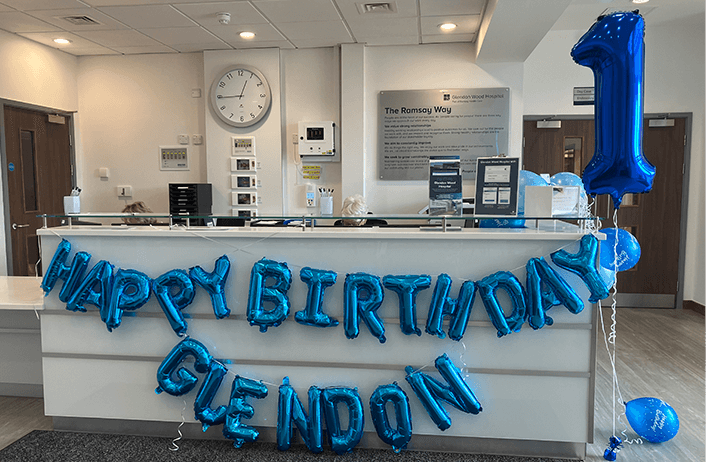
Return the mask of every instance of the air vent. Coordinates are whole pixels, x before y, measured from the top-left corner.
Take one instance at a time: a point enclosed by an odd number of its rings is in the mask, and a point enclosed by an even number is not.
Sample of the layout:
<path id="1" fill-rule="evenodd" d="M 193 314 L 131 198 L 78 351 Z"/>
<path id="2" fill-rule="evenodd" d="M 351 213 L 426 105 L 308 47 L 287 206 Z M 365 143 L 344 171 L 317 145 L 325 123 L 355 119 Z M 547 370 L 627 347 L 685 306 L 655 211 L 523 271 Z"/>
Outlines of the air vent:
<path id="1" fill-rule="evenodd" d="M 397 7 L 394 1 L 388 2 L 362 2 L 356 3 L 356 5 L 360 14 L 380 14 L 397 13 Z"/>
<path id="2" fill-rule="evenodd" d="M 102 25 L 102 23 L 88 16 L 82 15 L 72 16 L 59 17 L 59 18 L 68 22 L 76 26 Z"/>

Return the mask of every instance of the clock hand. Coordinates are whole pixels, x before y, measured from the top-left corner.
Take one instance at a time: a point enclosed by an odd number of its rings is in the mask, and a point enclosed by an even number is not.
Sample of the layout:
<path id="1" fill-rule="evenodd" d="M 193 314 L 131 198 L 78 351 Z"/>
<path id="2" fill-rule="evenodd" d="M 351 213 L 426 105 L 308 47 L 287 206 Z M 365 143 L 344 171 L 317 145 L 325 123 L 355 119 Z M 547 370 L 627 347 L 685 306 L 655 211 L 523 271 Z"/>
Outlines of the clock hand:
<path id="1" fill-rule="evenodd" d="M 217 95 L 217 99 L 228 98 L 240 97 L 240 95 Z"/>
<path id="2" fill-rule="evenodd" d="M 241 98 L 244 96 L 244 91 L 248 81 L 246 80 L 244 84 L 243 89 L 241 91 L 240 95 L 238 95 L 240 99 Z"/>

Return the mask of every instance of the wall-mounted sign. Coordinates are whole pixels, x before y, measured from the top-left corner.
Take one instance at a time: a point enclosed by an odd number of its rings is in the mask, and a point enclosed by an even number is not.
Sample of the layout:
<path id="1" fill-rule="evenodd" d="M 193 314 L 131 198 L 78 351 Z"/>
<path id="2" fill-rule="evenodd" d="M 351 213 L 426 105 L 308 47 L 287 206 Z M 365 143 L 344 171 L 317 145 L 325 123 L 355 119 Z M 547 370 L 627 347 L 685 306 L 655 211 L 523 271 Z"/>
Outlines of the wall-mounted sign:
<path id="1" fill-rule="evenodd" d="M 476 160 L 480 157 L 508 155 L 509 115 L 509 88 L 472 89 L 382 91 L 379 97 L 379 116 L 378 151 L 379 178 L 385 180 L 427 180 L 429 173 L 428 165 L 430 156 L 456 155 L 460 157 L 463 181 L 475 179 Z"/>
<path id="2" fill-rule="evenodd" d="M 573 92 L 573 105 L 595 105 L 595 91 L 594 87 L 574 87 Z"/>

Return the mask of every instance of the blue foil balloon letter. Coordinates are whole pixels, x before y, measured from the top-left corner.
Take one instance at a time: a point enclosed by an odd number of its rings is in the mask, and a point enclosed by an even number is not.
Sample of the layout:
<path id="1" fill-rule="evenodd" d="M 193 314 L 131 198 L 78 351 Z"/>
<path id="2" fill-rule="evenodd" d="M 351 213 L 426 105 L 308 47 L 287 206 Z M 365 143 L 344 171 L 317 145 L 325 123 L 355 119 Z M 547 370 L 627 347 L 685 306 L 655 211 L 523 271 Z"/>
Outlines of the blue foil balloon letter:
<path id="1" fill-rule="evenodd" d="M 67 310 L 86 312 L 85 304 L 92 304 L 99 308 L 102 322 L 106 322 L 108 310 L 108 306 L 111 290 L 113 286 L 113 274 L 114 266 L 107 261 L 101 260 L 90 270 L 86 277 L 77 287 L 69 299 L 66 306 Z"/>
<path id="2" fill-rule="evenodd" d="M 253 265 L 251 276 L 247 309 L 247 318 L 251 326 L 258 325 L 262 333 L 266 332 L 269 327 L 277 327 L 288 317 L 290 310 L 290 304 L 287 293 L 292 281 L 292 275 L 286 263 L 282 263 L 266 259 L 262 259 Z M 265 301 L 271 303 L 276 306 L 269 311 L 264 308 Z M 267 285 L 269 279 L 276 281 L 271 285 Z"/>
<path id="3" fill-rule="evenodd" d="M 359 316 L 362 318 L 372 335 L 382 343 L 386 342 L 384 323 L 382 319 L 378 316 L 377 312 L 383 301 L 383 287 L 379 277 L 365 273 L 347 274 L 344 286 L 344 329 L 346 337 L 350 339 L 356 339 L 359 333 Z"/>
<path id="4" fill-rule="evenodd" d="M 651 190 L 656 168 L 646 160 L 642 151 L 642 137 L 644 102 L 644 19 L 638 14 L 630 12 L 618 12 L 599 18 L 574 46 L 570 54 L 577 64 L 591 68 L 594 74 L 595 90 L 595 153 L 582 175 L 586 191 L 590 194 L 611 194 L 615 208 L 619 208 L 624 193 L 643 193 Z"/>
<path id="5" fill-rule="evenodd" d="M 323 312 L 323 302 L 325 289 L 335 284 L 337 277 L 336 272 L 303 267 L 300 272 L 300 279 L 307 284 L 308 290 L 305 310 L 295 312 L 295 321 L 301 324 L 319 327 L 332 327 L 338 325 L 338 320 L 330 317 Z"/>
<path id="6" fill-rule="evenodd" d="M 498 338 L 513 332 L 519 332 L 524 321 L 526 310 L 526 297 L 524 288 L 518 279 L 511 273 L 506 271 L 502 271 L 486 277 L 477 283 L 478 289 L 482 300 L 492 323 L 497 330 Z M 512 302 L 513 309 L 510 315 L 506 317 L 496 295 L 498 289 L 504 289 L 508 294 Z"/>
<path id="7" fill-rule="evenodd" d="M 178 336 L 184 336 L 188 326 L 181 311 L 193 302 L 195 294 L 193 283 L 191 279 L 185 271 L 180 269 L 174 269 L 164 274 L 153 280 L 152 288 L 161 307 L 171 327 Z"/>
<path id="8" fill-rule="evenodd" d="M 630 425 L 636 433 L 651 443 L 659 443 L 667 441 L 673 438 L 677 433 L 679 429 L 679 420 L 676 412 L 668 403 L 656 398 L 640 398 L 626 402 L 626 407 L 625 414 Z"/>
<path id="9" fill-rule="evenodd" d="M 150 278 L 145 274 L 139 271 L 128 269 L 119 269 L 113 279 L 113 284 L 107 309 L 107 314 L 105 322 L 109 332 L 120 326 L 124 310 L 136 310 L 143 306 L 150 298 Z"/>
<path id="10" fill-rule="evenodd" d="M 578 254 L 571 254 L 562 249 L 551 254 L 552 261 L 558 266 L 573 272 L 579 276 L 591 292 L 589 299 L 590 302 L 595 303 L 599 300 L 605 299 L 609 294 L 608 288 L 602 279 L 598 271 L 597 261 L 598 255 L 598 241 L 596 237 L 592 235 L 584 235 L 580 242 L 580 248 Z"/>
<path id="11" fill-rule="evenodd" d="M 248 396 L 261 399 L 267 396 L 268 392 L 266 387 L 262 382 L 258 382 L 253 380 L 237 376 L 233 381 L 230 400 L 226 415 L 226 420 L 223 426 L 223 435 L 228 439 L 234 440 L 234 447 L 239 448 L 246 442 L 255 442 L 259 436 L 258 430 L 242 423 L 242 419 L 249 419 L 253 417 L 254 413 L 254 408 L 245 401 Z"/>
<path id="12" fill-rule="evenodd" d="M 65 264 L 71 248 L 71 244 L 66 240 L 62 239 L 42 280 L 41 287 L 47 296 L 51 292 L 59 279 L 65 281 L 59 294 L 59 300 L 65 303 L 67 303 L 79 284 L 82 276 L 88 265 L 91 255 L 85 252 L 79 252 L 75 255 L 71 265 L 67 267 Z"/>
<path id="13" fill-rule="evenodd" d="M 421 330 L 417 328 L 416 321 L 416 296 L 418 292 L 431 286 L 431 277 L 428 275 L 414 275 L 398 276 L 388 275 L 383 277 L 383 283 L 384 287 L 397 293 L 399 298 L 400 325 L 403 333 L 407 335 L 415 334 L 421 337 Z"/>
<path id="14" fill-rule="evenodd" d="M 441 431 L 448 429 L 452 423 L 448 414 L 438 401 L 445 401 L 463 412 L 477 414 L 482 411 L 482 407 L 471 389 L 461 376 L 461 372 L 451 361 L 445 353 L 435 360 L 435 366 L 448 385 L 446 385 L 426 374 L 415 370 L 410 366 L 405 367 L 406 379 L 423 405 L 430 417 Z"/>
<path id="15" fill-rule="evenodd" d="M 412 420 L 409 402 L 407 395 L 395 382 L 394 384 L 382 385 L 378 386 L 371 396 L 370 401 L 370 409 L 372 420 L 379 438 L 388 445 L 392 446 L 393 450 L 397 453 L 406 447 L 410 440 L 412 435 Z M 395 411 L 396 423 L 396 430 L 390 426 L 386 405 L 389 402 L 393 403 Z"/>
<path id="16" fill-rule="evenodd" d="M 333 451 L 340 455 L 344 453 L 349 452 L 359 443 L 363 435 L 364 417 L 362 401 L 356 389 L 331 387 L 323 390 L 322 397 L 330 445 Z M 338 403 L 342 403 L 348 408 L 348 428 L 346 432 L 342 434 L 340 419 L 338 411 Z"/>
<path id="17" fill-rule="evenodd" d="M 198 373 L 205 373 L 209 372 L 209 368 L 212 358 L 205 346 L 199 342 L 190 338 L 185 338 L 171 350 L 162 362 L 157 371 L 157 379 L 159 386 L 154 390 L 158 394 L 163 391 L 174 396 L 179 396 L 189 392 L 194 388 L 198 380 L 195 375 L 179 365 L 189 356 L 195 357 L 194 368 Z M 179 380 L 171 378 L 174 371 Z"/>
<path id="18" fill-rule="evenodd" d="M 217 319 L 222 319 L 229 316 L 230 310 L 228 309 L 225 297 L 225 286 L 230 269 L 231 264 L 227 256 L 223 255 L 216 260 L 214 271 L 212 273 L 208 273 L 199 266 L 194 267 L 189 269 L 189 274 L 192 279 L 209 293 L 214 313 Z"/>
<path id="19" fill-rule="evenodd" d="M 437 279 L 430 305 L 425 331 L 429 334 L 444 338 L 445 334 L 443 330 L 443 317 L 447 316 L 451 317 L 449 328 L 449 338 L 458 342 L 465 333 L 468 321 L 475 298 L 476 286 L 473 281 L 465 281 L 462 285 L 457 299 L 450 298 L 449 294 L 452 282 L 451 278 L 446 274 L 441 274 Z"/>
<path id="20" fill-rule="evenodd" d="M 552 269 L 543 257 L 529 259 L 526 265 L 527 273 L 527 318 L 530 325 L 534 330 L 542 328 L 545 324 L 552 325 L 553 320 L 544 314 L 548 309 L 557 304 L 563 304 L 572 314 L 579 314 L 584 308 L 583 302 L 562 276 Z M 549 287 L 547 293 L 542 290 L 543 286 Z"/>
<path id="21" fill-rule="evenodd" d="M 283 383 L 279 388 L 277 431 L 277 448 L 283 452 L 290 448 L 294 430 L 293 421 L 308 449 L 313 453 L 320 453 L 323 449 L 322 416 L 321 401 L 321 390 L 314 386 L 309 389 L 309 414 L 307 415 L 303 405 L 299 399 L 295 390 L 290 386 L 288 377 L 283 377 Z"/>
<path id="22" fill-rule="evenodd" d="M 215 409 L 210 408 L 214 397 L 221 385 L 223 380 L 227 373 L 226 367 L 216 360 L 212 360 L 209 366 L 208 374 L 206 379 L 202 384 L 195 399 L 194 404 L 195 419 L 201 421 L 203 431 L 207 430 L 209 426 L 221 424 L 225 422 L 226 410 L 226 406 L 222 405 Z"/>

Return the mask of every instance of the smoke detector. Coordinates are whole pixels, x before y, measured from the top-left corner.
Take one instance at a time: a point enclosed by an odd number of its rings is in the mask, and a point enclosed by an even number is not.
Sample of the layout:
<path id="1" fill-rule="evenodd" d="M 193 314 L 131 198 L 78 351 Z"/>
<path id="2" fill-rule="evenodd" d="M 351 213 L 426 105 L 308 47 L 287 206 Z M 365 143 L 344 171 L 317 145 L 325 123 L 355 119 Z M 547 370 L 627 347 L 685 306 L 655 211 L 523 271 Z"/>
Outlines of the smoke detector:
<path id="1" fill-rule="evenodd" d="M 216 14 L 219 23 L 223 25 L 227 25 L 230 23 L 231 15 L 230 13 L 226 12 L 221 12 Z"/>

